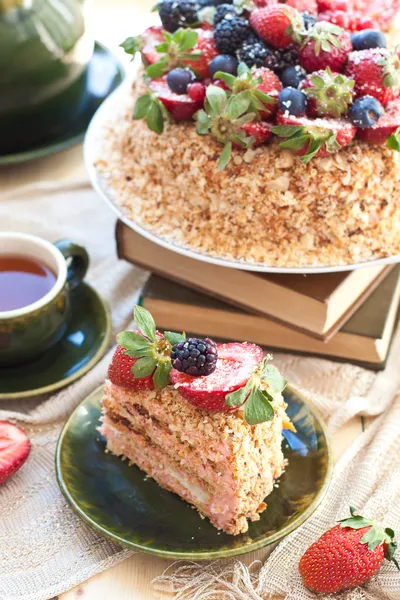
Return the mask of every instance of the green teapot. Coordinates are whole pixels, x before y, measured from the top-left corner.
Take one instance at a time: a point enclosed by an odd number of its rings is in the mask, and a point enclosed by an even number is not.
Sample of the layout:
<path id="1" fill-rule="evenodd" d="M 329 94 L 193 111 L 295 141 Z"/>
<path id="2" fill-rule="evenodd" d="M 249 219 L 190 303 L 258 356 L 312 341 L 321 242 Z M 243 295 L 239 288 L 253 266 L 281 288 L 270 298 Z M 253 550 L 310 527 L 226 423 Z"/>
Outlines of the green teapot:
<path id="1" fill-rule="evenodd" d="M 86 34 L 83 2 L 79 0 L 0 0 L 0 154 L 8 154 L 27 150 L 44 142 L 57 134 L 58 129 L 65 129 L 66 124 L 79 116 L 84 109 L 86 85 L 86 70 L 93 53 L 94 41 Z"/>

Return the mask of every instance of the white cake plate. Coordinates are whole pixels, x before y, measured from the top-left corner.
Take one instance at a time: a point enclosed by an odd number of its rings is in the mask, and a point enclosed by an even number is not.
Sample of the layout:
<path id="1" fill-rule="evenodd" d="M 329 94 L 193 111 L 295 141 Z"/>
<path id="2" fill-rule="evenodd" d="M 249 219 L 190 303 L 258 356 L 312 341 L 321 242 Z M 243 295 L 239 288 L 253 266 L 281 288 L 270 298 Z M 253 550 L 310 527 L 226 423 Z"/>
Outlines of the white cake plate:
<path id="1" fill-rule="evenodd" d="M 109 205 L 122 221 L 133 230 L 149 240 L 160 246 L 190 258 L 224 267 L 257 272 L 283 274 L 318 274 L 349 271 L 379 265 L 383 266 L 400 262 L 400 255 L 356 263 L 341 265 L 335 265 L 307 266 L 295 268 L 276 267 L 263 263 L 258 263 L 242 260 L 229 259 L 224 257 L 212 256 L 204 252 L 195 251 L 189 247 L 181 245 L 170 239 L 164 238 L 146 229 L 141 225 L 128 218 L 117 204 L 113 200 L 112 191 L 108 189 L 95 167 L 94 162 L 99 157 L 98 149 L 101 144 L 101 132 L 105 123 L 111 120 L 115 114 L 116 109 L 126 97 L 126 87 L 132 84 L 127 80 L 105 100 L 94 116 L 87 131 L 84 146 L 84 161 L 92 186 Z"/>

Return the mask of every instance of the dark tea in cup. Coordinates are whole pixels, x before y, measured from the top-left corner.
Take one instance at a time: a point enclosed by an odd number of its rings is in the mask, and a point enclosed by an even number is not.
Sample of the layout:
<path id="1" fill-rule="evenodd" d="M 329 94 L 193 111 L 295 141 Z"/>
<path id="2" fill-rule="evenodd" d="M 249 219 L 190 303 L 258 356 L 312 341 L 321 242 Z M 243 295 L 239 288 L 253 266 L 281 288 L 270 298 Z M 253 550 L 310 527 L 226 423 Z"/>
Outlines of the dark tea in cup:
<path id="1" fill-rule="evenodd" d="M 50 292 L 56 283 L 57 278 L 54 272 L 48 267 L 37 260 L 23 256 L 13 255 L 0 255 L 0 312 L 20 309 L 35 303 L 40 300 Z"/>

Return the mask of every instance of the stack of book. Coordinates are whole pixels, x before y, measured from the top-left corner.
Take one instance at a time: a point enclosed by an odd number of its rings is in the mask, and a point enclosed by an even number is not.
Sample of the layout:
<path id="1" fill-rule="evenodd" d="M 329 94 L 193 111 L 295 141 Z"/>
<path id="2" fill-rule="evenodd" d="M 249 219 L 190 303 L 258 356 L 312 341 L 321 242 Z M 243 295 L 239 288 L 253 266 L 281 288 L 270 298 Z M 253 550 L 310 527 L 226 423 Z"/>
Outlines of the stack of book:
<path id="1" fill-rule="evenodd" d="M 398 318 L 400 303 L 400 266 L 375 266 L 349 272 L 312 275 L 272 275 L 236 270 L 194 260 L 163 248 L 144 238 L 119 220 L 116 232 L 118 253 L 119 257 L 152 272 L 141 298 L 141 304 L 151 312 L 160 328 L 186 331 L 190 333 L 228 340 L 242 339 L 262 345 L 268 349 L 316 355 L 353 362 L 369 368 L 382 369 L 385 365 Z"/>

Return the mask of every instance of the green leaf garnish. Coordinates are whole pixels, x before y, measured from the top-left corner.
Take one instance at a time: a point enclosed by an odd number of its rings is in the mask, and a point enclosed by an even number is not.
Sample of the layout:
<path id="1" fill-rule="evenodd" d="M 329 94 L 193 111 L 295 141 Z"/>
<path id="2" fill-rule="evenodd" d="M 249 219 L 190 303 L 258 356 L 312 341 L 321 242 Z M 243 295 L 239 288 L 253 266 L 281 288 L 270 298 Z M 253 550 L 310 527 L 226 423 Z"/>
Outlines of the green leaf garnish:
<path id="1" fill-rule="evenodd" d="M 232 142 L 227 142 L 220 156 L 220 158 L 218 164 L 218 170 L 220 171 L 224 169 L 227 165 L 229 162 L 231 158 L 232 148 Z"/>
<path id="2" fill-rule="evenodd" d="M 144 118 L 150 130 L 151 130 L 158 134 L 163 133 L 164 127 L 164 121 L 170 122 L 171 120 L 170 116 L 164 105 L 155 93 L 149 93 L 137 99 L 132 117 L 135 120 Z"/>
<path id="3" fill-rule="evenodd" d="M 119 345 L 125 348 L 130 351 L 135 351 L 144 349 L 152 346 L 151 340 L 146 338 L 142 335 L 138 333 L 129 331 L 125 331 L 117 334 L 117 341 Z"/>
<path id="4" fill-rule="evenodd" d="M 250 393 L 250 389 L 247 384 L 245 387 L 231 393 L 226 396 L 226 405 L 230 407 L 234 407 L 243 405 Z"/>
<path id="5" fill-rule="evenodd" d="M 134 319 L 138 327 L 143 334 L 145 336 L 155 343 L 157 341 L 156 332 L 156 326 L 153 318 L 149 311 L 138 305 L 134 309 Z"/>
<path id="6" fill-rule="evenodd" d="M 185 333 L 179 334 L 174 332 L 166 331 L 165 330 L 164 335 L 169 342 L 173 346 L 178 343 L 186 340 L 186 335 Z"/>
<path id="7" fill-rule="evenodd" d="M 274 410 L 269 400 L 263 392 L 259 389 L 256 389 L 249 397 L 244 408 L 244 415 L 247 422 L 248 423 L 253 426 L 272 420 L 274 417 Z"/>
<path id="8" fill-rule="evenodd" d="M 157 364 L 157 359 L 153 357 L 144 357 L 138 359 L 134 364 L 132 368 L 132 372 L 135 378 L 140 378 L 147 377 L 153 373 L 156 368 Z"/>
<path id="9" fill-rule="evenodd" d="M 166 31 L 163 32 L 165 41 L 159 44 L 156 48 L 157 52 L 160 53 L 160 59 L 147 67 L 146 72 L 147 76 L 153 79 L 158 78 L 174 68 L 179 67 L 187 67 L 186 61 L 198 61 L 202 55 L 201 51 L 192 52 L 188 52 L 196 46 L 198 38 L 197 32 L 191 29 L 180 28 L 172 34 Z"/>
<path id="10" fill-rule="evenodd" d="M 126 53 L 131 55 L 134 57 L 138 51 L 139 52 L 140 52 L 143 46 L 143 41 L 141 37 L 142 36 L 133 36 L 126 38 L 120 45 L 120 47 L 122 47 Z"/>
<path id="11" fill-rule="evenodd" d="M 169 383 L 169 377 L 172 366 L 170 360 L 168 361 L 161 361 L 158 365 L 153 377 L 154 385 L 156 389 L 162 389 L 166 387 Z"/>
<path id="12" fill-rule="evenodd" d="M 297 152 L 307 149 L 301 157 L 302 162 L 306 164 L 319 153 L 320 149 L 324 146 L 329 153 L 333 153 L 340 149 L 341 147 L 337 140 L 335 132 L 327 128 L 318 126 L 310 126 L 280 125 L 272 128 L 272 132 L 279 137 L 286 139 L 278 145 L 280 149 L 288 149 Z"/>
<path id="13" fill-rule="evenodd" d="M 387 142 L 387 146 L 392 149 L 398 152 L 400 152 L 400 127 L 395 133 L 388 138 Z"/>
<path id="14" fill-rule="evenodd" d="M 287 382 L 278 369 L 273 365 L 268 362 L 266 362 L 263 369 L 262 376 L 263 381 L 267 383 L 268 387 L 272 394 L 281 394 L 287 386 Z"/>

